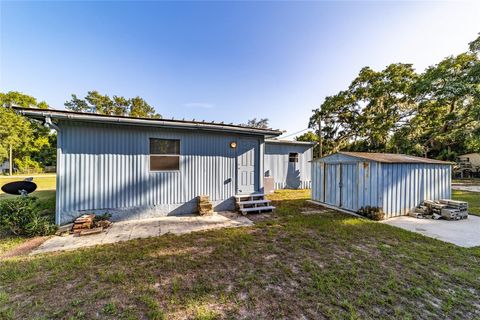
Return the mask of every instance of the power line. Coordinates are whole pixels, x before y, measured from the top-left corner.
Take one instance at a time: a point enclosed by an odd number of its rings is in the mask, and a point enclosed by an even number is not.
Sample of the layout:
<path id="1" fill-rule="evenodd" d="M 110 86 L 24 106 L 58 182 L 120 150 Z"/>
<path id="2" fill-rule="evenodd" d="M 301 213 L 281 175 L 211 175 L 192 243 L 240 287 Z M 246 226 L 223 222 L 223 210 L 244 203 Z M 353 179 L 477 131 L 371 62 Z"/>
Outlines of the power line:
<path id="1" fill-rule="evenodd" d="M 291 137 L 289 136 L 295 135 L 297 134 L 305 131 L 310 129 L 312 128 L 306 128 L 304 129 L 291 134 L 284 136 L 282 136 L 282 138 Z"/>

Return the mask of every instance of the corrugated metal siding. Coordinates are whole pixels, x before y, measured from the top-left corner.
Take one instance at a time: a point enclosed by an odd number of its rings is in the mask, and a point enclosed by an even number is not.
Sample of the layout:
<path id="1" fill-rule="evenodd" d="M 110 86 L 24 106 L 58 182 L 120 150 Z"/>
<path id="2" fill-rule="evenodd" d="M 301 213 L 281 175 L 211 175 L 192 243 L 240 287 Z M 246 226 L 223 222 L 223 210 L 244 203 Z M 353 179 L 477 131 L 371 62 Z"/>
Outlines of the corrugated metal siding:
<path id="1" fill-rule="evenodd" d="M 299 145 L 272 143 L 265 142 L 264 168 L 265 176 L 274 177 L 275 189 L 284 189 L 288 188 L 293 189 L 304 189 L 311 188 L 311 174 L 312 146 L 306 145 Z M 299 158 L 297 163 L 289 163 L 289 153 L 299 153 Z"/>
<path id="2" fill-rule="evenodd" d="M 436 200 L 451 197 L 451 166 L 438 164 L 388 164 L 371 161 L 362 161 L 346 155 L 335 155 L 327 159 L 312 162 L 312 199 L 353 211 L 357 211 L 362 207 L 369 206 L 382 207 L 388 217 L 405 215 L 422 201 L 426 199 Z M 340 179 L 342 183 L 342 189 L 340 189 Z"/>
<path id="3" fill-rule="evenodd" d="M 391 217 L 401 215 L 405 215 L 422 201 L 427 199 L 434 200 L 451 197 L 451 165 L 421 164 L 382 164 L 382 174 L 384 179 L 383 188 L 383 208 L 387 217 Z"/>
<path id="4" fill-rule="evenodd" d="M 239 136 L 195 131 L 161 130 L 157 129 L 108 125 L 103 126 L 69 122 L 60 124 L 58 169 L 57 218 L 63 223 L 68 220 L 68 213 L 84 210 L 138 207 L 155 207 L 161 211 L 169 211 L 175 209 L 182 213 L 182 204 L 185 204 L 185 212 L 189 211 L 196 196 L 207 193 L 215 204 L 219 204 L 231 198 L 236 193 L 236 149 L 230 148 L 230 141 L 238 141 Z M 149 138 L 180 139 L 181 156 L 180 171 L 149 172 Z M 253 137 L 260 143 L 262 139 Z"/>

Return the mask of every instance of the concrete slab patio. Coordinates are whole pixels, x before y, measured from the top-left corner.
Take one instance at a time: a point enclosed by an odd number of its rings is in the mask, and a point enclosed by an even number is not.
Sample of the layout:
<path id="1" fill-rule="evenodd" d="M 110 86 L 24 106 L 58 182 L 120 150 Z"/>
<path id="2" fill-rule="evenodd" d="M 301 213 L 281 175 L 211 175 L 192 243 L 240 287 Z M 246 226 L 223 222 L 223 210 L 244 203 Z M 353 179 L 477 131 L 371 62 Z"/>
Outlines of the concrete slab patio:
<path id="1" fill-rule="evenodd" d="M 430 237 L 457 245 L 463 247 L 469 247 L 480 246 L 480 217 L 472 215 L 469 215 L 468 219 L 465 220 L 455 221 L 424 219 L 419 219 L 406 216 L 388 219 L 382 222 L 383 223 L 421 234 Z"/>
<path id="2" fill-rule="evenodd" d="M 479 192 L 480 194 L 480 186 L 476 185 L 455 184 L 452 184 L 452 189 L 455 190 L 466 191 L 475 192 Z"/>
<path id="3" fill-rule="evenodd" d="M 209 216 L 171 216 L 133 221 L 115 222 L 110 228 L 99 234 L 90 235 L 81 237 L 72 235 L 64 236 L 55 236 L 49 239 L 30 253 L 32 255 L 49 252 L 68 250 L 123 241 L 140 238 L 145 238 L 159 236 L 167 233 L 180 234 L 212 229 L 250 226 L 254 223 L 247 218 L 231 212 L 223 212 Z"/>

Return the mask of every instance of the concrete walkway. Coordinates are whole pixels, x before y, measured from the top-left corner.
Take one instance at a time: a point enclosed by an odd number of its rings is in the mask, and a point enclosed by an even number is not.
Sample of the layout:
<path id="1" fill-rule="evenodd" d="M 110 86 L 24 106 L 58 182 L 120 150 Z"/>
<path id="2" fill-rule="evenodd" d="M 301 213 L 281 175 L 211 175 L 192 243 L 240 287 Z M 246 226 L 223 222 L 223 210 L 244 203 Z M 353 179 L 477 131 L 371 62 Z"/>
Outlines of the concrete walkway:
<path id="1" fill-rule="evenodd" d="M 457 184 L 452 184 L 452 189 L 455 190 L 467 191 L 474 192 L 480 192 L 480 186 L 476 185 L 469 185 L 463 184 L 465 185 Z"/>
<path id="2" fill-rule="evenodd" d="M 231 212 L 223 212 L 209 216 L 172 216 L 140 220 L 132 221 L 116 222 L 108 229 L 102 233 L 80 237 L 71 235 L 65 236 L 55 236 L 46 241 L 36 249 L 30 253 L 32 255 L 49 252 L 65 250 L 71 250 L 79 248 L 130 240 L 132 239 L 153 237 L 162 235 L 167 233 L 180 234 L 212 229 L 236 227 L 249 226 L 253 225 L 253 222 L 247 218 Z"/>
<path id="3" fill-rule="evenodd" d="M 421 234 L 430 237 L 457 245 L 463 247 L 469 247 L 480 246 L 480 217 L 472 215 L 469 215 L 468 219 L 456 221 L 421 219 L 405 216 L 393 218 L 383 221 L 383 223 Z"/>

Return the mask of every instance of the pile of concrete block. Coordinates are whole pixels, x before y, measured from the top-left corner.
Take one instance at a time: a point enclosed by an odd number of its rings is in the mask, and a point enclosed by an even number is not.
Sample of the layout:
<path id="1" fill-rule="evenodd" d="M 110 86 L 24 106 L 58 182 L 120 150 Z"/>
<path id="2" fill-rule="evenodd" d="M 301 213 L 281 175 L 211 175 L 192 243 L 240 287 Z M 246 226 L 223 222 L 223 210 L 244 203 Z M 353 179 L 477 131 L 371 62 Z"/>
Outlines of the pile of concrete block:
<path id="1" fill-rule="evenodd" d="M 85 214 L 75 219 L 72 229 L 75 232 L 79 232 L 86 229 L 91 229 L 94 225 L 95 214 Z"/>
<path id="2" fill-rule="evenodd" d="M 111 226 L 112 223 L 108 220 L 101 220 L 95 219 L 97 215 L 93 214 L 85 214 L 75 219 L 75 220 L 71 229 L 71 233 L 72 233 L 76 236 L 82 236 L 100 233 Z"/>
<path id="3" fill-rule="evenodd" d="M 448 199 L 442 199 L 438 201 L 428 200 L 424 200 L 419 206 L 409 213 L 410 216 L 418 218 L 437 219 L 455 220 L 468 219 L 468 202 L 459 201 Z"/>
<path id="4" fill-rule="evenodd" d="M 203 216 L 206 215 L 212 215 L 213 213 L 213 205 L 210 200 L 208 195 L 200 195 L 198 198 L 198 213 Z"/>

